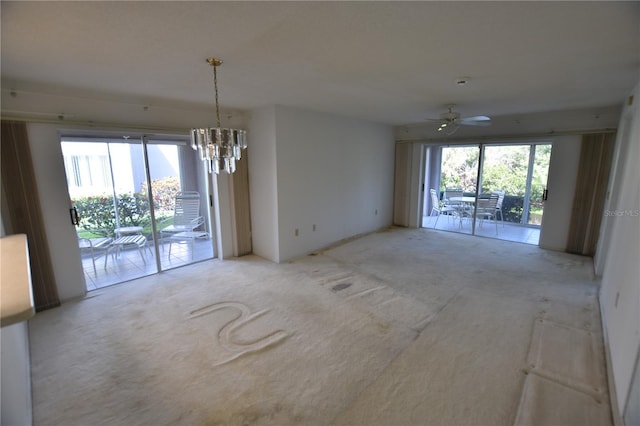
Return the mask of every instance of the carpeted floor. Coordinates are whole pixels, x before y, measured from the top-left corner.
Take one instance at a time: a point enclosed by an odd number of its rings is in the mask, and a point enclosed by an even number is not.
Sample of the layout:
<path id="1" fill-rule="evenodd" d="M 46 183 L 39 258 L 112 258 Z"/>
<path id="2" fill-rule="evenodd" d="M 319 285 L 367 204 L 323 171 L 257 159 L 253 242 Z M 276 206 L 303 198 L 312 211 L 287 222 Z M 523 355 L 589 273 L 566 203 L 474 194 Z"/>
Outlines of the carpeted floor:
<path id="1" fill-rule="evenodd" d="M 390 228 L 278 266 L 254 256 L 224 261 L 209 261 L 89 293 L 87 298 L 41 313 L 29 322 L 35 425 L 326 425 L 402 425 L 611 424 L 597 296 L 598 281 L 593 278 L 591 258 L 546 251 L 534 246 L 430 230 Z"/>

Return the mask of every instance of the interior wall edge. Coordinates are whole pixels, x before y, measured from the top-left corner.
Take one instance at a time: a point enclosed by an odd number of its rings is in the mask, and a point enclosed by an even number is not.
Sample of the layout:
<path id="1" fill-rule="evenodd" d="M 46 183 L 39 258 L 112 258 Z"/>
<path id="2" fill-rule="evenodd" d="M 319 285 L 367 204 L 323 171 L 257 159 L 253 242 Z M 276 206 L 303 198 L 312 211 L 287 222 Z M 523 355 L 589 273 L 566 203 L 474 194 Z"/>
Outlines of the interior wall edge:
<path id="1" fill-rule="evenodd" d="M 640 410 L 640 399 L 629 399 L 629 394 L 634 387 L 640 386 L 639 379 L 634 376 L 634 371 L 640 349 L 640 285 L 638 281 L 640 274 L 640 266 L 637 261 L 640 254 L 640 224 L 638 220 L 638 212 L 640 208 L 640 171 L 637 167 L 637 159 L 640 154 L 640 108 L 637 103 L 640 93 L 640 80 L 626 100 L 621 120 L 628 116 L 629 121 L 620 127 L 628 126 L 628 131 L 622 141 L 627 150 L 620 167 L 620 181 L 615 186 L 620 195 L 609 208 L 615 213 L 609 231 L 611 240 L 603 263 L 600 293 L 601 312 L 603 319 L 603 327 L 608 336 L 606 348 L 611 358 L 610 368 L 606 373 L 612 376 L 611 385 L 615 387 L 615 398 L 612 402 L 616 404 L 619 413 L 624 417 L 626 412 Z"/>
<path id="2" fill-rule="evenodd" d="M 611 408 L 612 418 L 614 426 L 623 426 L 622 418 L 617 402 L 617 394 L 614 375 L 613 374 L 613 363 L 610 350 L 608 330 L 604 313 L 604 307 L 602 295 L 602 288 L 601 286 L 598 299 L 600 312 L 601 325 L 603 333 L 603 343 L 605 355 L 605 360 L 608 390 L 609 394 L 609 403 Z"/>

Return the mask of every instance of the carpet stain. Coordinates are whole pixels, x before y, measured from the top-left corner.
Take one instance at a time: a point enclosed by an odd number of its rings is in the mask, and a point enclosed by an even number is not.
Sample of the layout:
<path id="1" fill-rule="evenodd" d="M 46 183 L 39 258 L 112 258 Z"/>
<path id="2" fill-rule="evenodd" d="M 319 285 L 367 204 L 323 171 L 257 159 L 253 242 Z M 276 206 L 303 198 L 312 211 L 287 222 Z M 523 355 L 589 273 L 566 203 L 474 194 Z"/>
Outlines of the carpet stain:
<path id="1" fill-rule="evenodd" d="M 343 290 L 352 286 L 352 283 L 339 283 L 341 284 L 334 285 L 331 290 L 335 292 L 337 292 Z"/>

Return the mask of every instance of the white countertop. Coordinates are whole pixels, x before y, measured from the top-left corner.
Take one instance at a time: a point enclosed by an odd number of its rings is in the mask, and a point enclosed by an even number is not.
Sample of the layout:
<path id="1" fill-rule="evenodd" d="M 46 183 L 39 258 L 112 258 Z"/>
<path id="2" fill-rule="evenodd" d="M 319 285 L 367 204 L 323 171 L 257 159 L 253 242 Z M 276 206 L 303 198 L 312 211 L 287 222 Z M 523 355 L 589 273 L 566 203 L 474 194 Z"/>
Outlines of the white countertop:
<path id="1" fill-rule="evenodd" d="M 31 275 L 26 234 L 4 236 L 0 240 L 0 307 L 1 327 L 27 320 L 35 315 L 35 311 L 31 283 Z"/>

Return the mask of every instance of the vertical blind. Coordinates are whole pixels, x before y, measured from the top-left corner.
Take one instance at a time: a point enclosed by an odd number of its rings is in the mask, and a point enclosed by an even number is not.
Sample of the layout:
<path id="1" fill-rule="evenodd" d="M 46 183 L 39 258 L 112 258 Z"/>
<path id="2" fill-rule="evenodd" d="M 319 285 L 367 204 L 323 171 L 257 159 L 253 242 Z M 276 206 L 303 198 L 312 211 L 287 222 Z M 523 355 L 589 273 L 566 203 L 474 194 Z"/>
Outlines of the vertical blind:
<path id="1" fill-rule="evenodd" d="M 33 294 L 36 310 L 39 311 L 57 306 L 60 304 L 42 213 L 30 150 L 26 123 L 21 122 L 1 121 L 1 170 L 3 195 L 5 199 L 2 204 L 7 207 L 3 213 L 8 214 L 7 229 L 7 234 L 16 234 L 23 233 L 27 235 L 31 268 Z"/>
<path id="2" fill-rule="evenodd" d="M 234 243 L 234 256 L 243 256 L 252 252 L 251 228 L 250 207 L 248 176 L 248 149 L 242 155 L 242 159 L 237 162 L 237 167 L 236 172 L 231 175 L 231 192 L 232 212 Z"/>
<path id="3" fill-rule="evenodd" d="M 597 241 L 602 217 L 607 185 L 611 167 L 615 137 L 615 133 L 583 134 L 581 145 L 581 150 L 577 180 L 574 196 L 568 241 L 566 251 L 572 253 L 590 256 L 595 254 Z"/>

